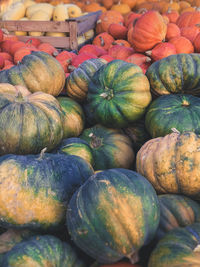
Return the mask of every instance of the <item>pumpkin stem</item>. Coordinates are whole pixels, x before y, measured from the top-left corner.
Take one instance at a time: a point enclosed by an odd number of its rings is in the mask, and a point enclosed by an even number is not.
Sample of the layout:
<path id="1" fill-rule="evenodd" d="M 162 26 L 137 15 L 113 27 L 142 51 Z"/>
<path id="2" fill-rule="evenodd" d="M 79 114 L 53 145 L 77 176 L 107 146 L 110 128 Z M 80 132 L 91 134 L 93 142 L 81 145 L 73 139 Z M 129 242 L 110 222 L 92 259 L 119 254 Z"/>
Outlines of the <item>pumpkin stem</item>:
<path id="1" fill-rule="evenodd" d="M 69 71 L 71 72 L 76 69 L 76 67 L 72 65 L 69 65 L 68 68 Z"/>
<path id="2" fill-rule="evenodd" d="M 151 56 L 152 54 L 152 50 L 147 50 L 149 51 L 145 51 L 145 53 L 147 56 Z"/>
<path id="3" fill-rule="evenodd" d="M 189 106 L 190 104 L 185 98 L 182 103 L 182 106 Z"/>
<path id="4" fill-rule="evenodd" d="M 100 37 L 99 35 L 101 47 L 102 46 L 106 45 L 105 44 L 104 40 L 101 35 Z"/>
<path id="5" fill-rule="evenodd" d="M 139 261 L 139 256 L 137 251 L 134 252 L 130 255 L 127 256 L 129 259 L 132 265 L 133 264 L 134 264 Z"/>
<path id="6" fill-rule="evenodd" d="M 180 130 L 179 132 L 176 128 L 171 128 L 172 132 L 175 133 L 180 134 Z"/>
<path id="7" fill-rule="evenodd" d="M 91 138 L 91 142 L 90 145 L 94 148 L 98 148 L 102 145 L 102 141 L 101 138 L 100 138 L 96 136 L 92 133 L 90 133 L 89 136 Z"/>
<path id="8" fill-rule="evenodd" d="M 45 153 L 47 149 L 47 147 L 46 147 L 42 149 L 40 153 L 40 155 L 38 159 L 39 160 L 43 159 Z"/>

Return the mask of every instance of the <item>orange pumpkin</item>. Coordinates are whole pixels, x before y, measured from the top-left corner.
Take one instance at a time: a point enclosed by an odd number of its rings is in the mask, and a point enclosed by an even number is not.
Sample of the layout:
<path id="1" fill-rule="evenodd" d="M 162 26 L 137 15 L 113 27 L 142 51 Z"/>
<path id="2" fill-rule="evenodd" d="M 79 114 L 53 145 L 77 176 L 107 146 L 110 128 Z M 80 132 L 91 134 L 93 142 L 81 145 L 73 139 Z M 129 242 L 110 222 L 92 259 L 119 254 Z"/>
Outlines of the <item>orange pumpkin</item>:
<path id="1" fill-rule="evenodd" d="M 93 42 L 93 44 L 105 49 L 106 50 L 108 50 L 113 42 L 114 42 L 114 38 L 109 34 L 106 32 L 105 32 L 98 34 L 93 40 L 92 44 Z"/>
<path id="2" fill-rule="evenodd" d="M 110 25 L 108 29 L 108 33 L 114 37 L 112 38 L 119 39 L 125 39 L 127 38 L 127 34 L 128 30 L 127 27 L 124 26 L 120 24 L 114 23 L 110 24 Z"/>
<path id="3" fill-rule="evenodd" d="M 165 38 L 167 30 L 167 26 L 164 21 L 163 17 L 156 11 L 148 11 L 140 17 L 138 19 L 135 24 L 133 28 L 133 46 L 137 52 L 143 52 L 147 50 L 152 49 L 156 44 L 161 42 L 165 40 Z"/>
<path id="4" fill-rule="evenodd" d="M 169 9 L 168 11 L 163 14 L 169 18 L 169 22 L 173 23 L 177 23 L 176 22 L 179 16 L 179 12 L 178 11 Z"/>
<path id="5" fill-rule="evenodd" d="M 176 23 L 180 29 L 181 28 L 191 26 L 196 26 L 194 25 L 199 24 L 200 20 L 200 11 L 195 11 L 193 12 L 185 12 L 180 15 L 176 22 Z"/>
<path id="6" fill-rule="evenodd" d="M 200 51 L 200 33 L 198 33 L 198 34 L 194 40 L 193 44 L 194 46 L 195 52 L 199 53 Z"/>
<path id="7" fill-rule="evenodd" d="M 117 11 L 113 10 L 109 10 L 103 13 L 102 13 L 97 22 L 96 29 L 96 34 L 108 31 L 108 28 L 111 23 L 123 23 L 124 21 L 124 19 L 121 13 Z"/>
<path id="8" fill-rule="evenodd" d="M 167 41 L 174 37 L 180 36 L 181 34 L 180 28 L 174 23 L 168 23 L 167 28 L 166 39 Z"/>
<path id="9" fill-rule="evenodd" d="M 169 39 L 169 43 L 173 44 L 175 46 L 177 54 L 184 53 L 193 53 L 194 51 L 194 47 L 189 39 L 186 38 L 182 36 L 179 36 Z"/>
<path id="10" fill-rule="evenodd" d="M 112 6 L 111 9 L 112 10 L 118 11 L 119 12 L 123 15 L 125 15 L 129 13 L 130 11 L 131 13 L 131 7 L 130 9 L 129 5 L 125 4 L 119 2 L 118 4 Z"/>
<path id="11" fill-rule="evenodd" d="M 180 29 L 181 35 L 181 36 L 185 37 L 191 41 L 193 43 L 195 39 L 199 32 L 199 30 L 196 26 L 193 26 L 189 27 L 184 27 Z"/>

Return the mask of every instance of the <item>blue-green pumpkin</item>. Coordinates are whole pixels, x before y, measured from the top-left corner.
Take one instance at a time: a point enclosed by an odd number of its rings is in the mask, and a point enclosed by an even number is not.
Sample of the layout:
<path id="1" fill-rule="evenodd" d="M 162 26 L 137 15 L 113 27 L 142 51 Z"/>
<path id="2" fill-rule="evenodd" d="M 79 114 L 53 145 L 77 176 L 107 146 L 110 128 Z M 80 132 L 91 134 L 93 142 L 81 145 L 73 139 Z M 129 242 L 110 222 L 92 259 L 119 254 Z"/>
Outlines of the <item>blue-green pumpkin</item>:
<path id="1" fill-rule="evenodd" d="M 75 249 L 69 244 L 60 240 L 52 235 L 37 235 L 29 239 L 19 243 L 13 247 L 10 251 L 6 253 L 3 260 L 1 267 L 23 267 L 27 266 L 41 267 L 45 267 L 49 266 L 54 267 L 86 267 L 85 263 L 80 259 Z"/>
<path id="2" fill-rule="evenodd" d="M 73 155 L 56 154 L 44 153 L 42 151 L 40 155 L 30 155 L 24 156 L 11 154 L 0 157 L 0 219 L 0 225 L 7 228 L 9 227 L 35 229 L 52 230 L 64 224 L 67 205 L 74 191 L 90 177 L 94 173 L 91 165 L 81 158 Z"/>
<path id="3" fill-rule="evenodd" d="M 153 238 L 159 223 L 160 215 L 159 204 L 157 196 L 153 187 L 144 177 L 133 171 L 119 168 L 117 169 L 111 169 L 99 172 L 89 178 L 73 195 L 68 206 L 67 213 L 67 227 L 73 241 L 79 247 L 86 253 L 101 263 L 114 263 L 125 257 L 129 258 L 133 264 L 138 260 L 137 254 L 139 249 L 144 245 L 150 242 Z"/>

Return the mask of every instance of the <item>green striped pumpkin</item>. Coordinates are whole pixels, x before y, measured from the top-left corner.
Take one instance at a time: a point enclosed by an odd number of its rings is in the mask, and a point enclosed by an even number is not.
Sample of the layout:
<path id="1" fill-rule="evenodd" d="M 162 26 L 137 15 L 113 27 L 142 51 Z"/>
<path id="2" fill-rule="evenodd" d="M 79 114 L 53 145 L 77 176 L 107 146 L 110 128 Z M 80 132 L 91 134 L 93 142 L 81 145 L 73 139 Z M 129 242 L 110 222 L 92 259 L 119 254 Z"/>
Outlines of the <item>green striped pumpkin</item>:
<path id="1" fill-rule="evenodd" d="M 47 53 L 39 51 L 32 51 L 30 55 L 24 56 L 22 60 L 17 65 L 10 68 L 6 70 L 0 71 L 0 83 L 9 83 L 13 85 L 21 85 L 26 87 L 31 93 L 35 92 L 40 91 L 56 96 L 61 92 L 64 87 L 65 83 L 65 74 L 63 69 L 60 63 L 52 56 Z"/>
<path id="2" fill-rule="evenodd" d="M 199 251 L 200 247 L 200 223 L 196 223 L 189 226 L 182 228 L 181 227 L 173 230 L 166 234 L 158 243 L 156 247 L 153 251 L 151 255 L 148 263 L 148 267 L 195 267 L 199 266 L 200 259 L 200 255 Z"/>
<path id="3" fill-rule="evenodd" d="M 102 170 L 110 168 L 131 168 L 134 161 L 135 155 L 130 138 L 123 133 L 122 130 L 116 129 L 107 128 L 98 124 L 94 126 L 84 130 L 80 137 L 82 139 L 88 143 L 92 151 L 94 162 L 94 166 L 93 166 L 95 170 Z"/>
<path id="4" fill-rule="evenodd" d="M 71 155 L 55 154 L 45 153 L 42 151 L 40 155 L 30 155 L 24 156 L 11 154 L 0 157 L 0 219 L 0 225 L 6 228 L 11 227 L 34 229 L 52 229 L 54 230 L 64 224 L 67 205 L 74 191 L 90 177 L 94 173 L 92 167 L 86 161 L 79 157 Z"/>
<path id="5" fill-rule="evenodd" d="M 91 59 L 87 60 L 82 63 L 70 73 L 71 74 L 67 77 L 65 86 L 66 88 L 67 95 L 74 99 L 81 102 L 85 100 L 87 96 L 89 82 L 90 82 L 92 77 L 94 74 L 99 68 L 107 63 L 108 62 L 103 59 L 98 58 L 96 59 Z"/>
<path id="6" fill-rule="evenodd" d="M 171 94 L 169 95 L 164 95 L 159 97 L 152 102 L 148 108 L 147 112 L 145 116 L 145 124 L 146 128 L 152 137 L 153 138 L 164 136 L 172 132 L 173 127 L 181 133 L 185 131 L 192 131 L 198 133 L 200 132 L 200 103 L 199 98 L 191 95 L 181 94 L 175 95 Z"/>
<path id="7" fill-rule="evenodd" d="M 69 233 L 76 245 L 82 249 L 86 253 L 101 263 L 111 263 L 116 262 L 125 257 L 129 258 L 133 264 L 138 260 L 137 255 L 138 251 L 143 245 L 148 243 L 154 237 L 159 221 L 160 216 L 158 199 L 154 189 L 151 185 L 144 177 L 133 171 L 119 168 L 117 169 L 111 169 L 99 172 L 89 178 L 73 195 L 68 206 L 67 215 L 67 225 Z"/>
<path id="8" fill-rule="evenodd" d="M 165 194 L 157 196 L 159 200 L 160 206 L 160 221 L 156 237 L 160 239 L 161 238 L 168 232 L 175 228 L 187 226 L 197 222 L 200 223 L 200 205 L 195 201 L 186 196 L 173 194 Z"/>
<path id="9" fill-rule="evenodd" d="M 2 267 L 6 267 L 10 266 L 15 267 L 23 267 L 27 266 L 42 267 L 46 266 L 57 267 L 86 267 L 83 261 L 79 258 L 77 253 L 75 249 L 69 244 L 60 240 L 54 236 L 50 235 L 37 235 L 29 239 L 19 243 L 15 246 L 8 252 L 6 254 L 3 259 Z"/>
<path id="10" fill-rule="evenodd" d="M 151 96 L 149 82 L 147 78 L 143 73 L 140 67 L 131 63 L 128 63 L 122 60 L 113 60 L 99 69 L 90 80 L 88 91 L 87 100 L 89 112 L 93 113 L 95 121 L 107 127 L 119 128 L 124 127 L 128 127 L 129 125 L 143 116 L 147 107 L 151 101 Z"/>
<path id="11" fill-rule="evenodd" d="M 64 114 L 63 119 L 63 128 L 64 132 L 63 134 L 63 138 L 76 137 L 77 137 L 80 135 L 84 128 L 85 120 L 85 116 L 82 108 L 77 102 L 72 99 L 68 97 L 64 97 L 58 96 L 57 99 L 59 103 Z"/>
<path id="12" fill-rule="evenodd" d="M 32 94 L 24 87 L 20 86 L 8 86 L 7 84 L 3 84 L 3 88 L 0 92 L 0 155 L 9 154 L 37 154 L 46 146 L 48 151 L 49 151 L 55 148 L 60 142 L 63 136 L 63 113 L 57 100 L 52 95 L 41 92 L 37 92 Z"/>
<path id="13" fill-rule="evenodd" d="M 147 70 L 146 75 L 149 81 L 152 92 L 156 95 L 176 94 L 178 93 L 187 94 L 200 95 L 200 67 L 199 69 L 200 61 L 200 55 L 197 53 L 193 53 L 189 54 L 183 54 L 171 55 L 153 63 Z"/>

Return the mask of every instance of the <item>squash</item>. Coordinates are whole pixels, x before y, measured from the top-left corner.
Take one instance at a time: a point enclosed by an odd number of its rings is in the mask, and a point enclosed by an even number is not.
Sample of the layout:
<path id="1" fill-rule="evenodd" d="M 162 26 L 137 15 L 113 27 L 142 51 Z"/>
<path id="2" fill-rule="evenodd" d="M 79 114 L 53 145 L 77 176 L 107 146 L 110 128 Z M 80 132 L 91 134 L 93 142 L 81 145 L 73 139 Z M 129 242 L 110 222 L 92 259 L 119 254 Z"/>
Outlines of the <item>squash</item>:
<path id="1" fill-rule="evenodd" d="M 185 267 L 197 267 L 199 264 L 200 255 L 199 251 L 200 229 L 200 223 L 196 223 L 189 226 L 182 228 L 178 228 L 171 231 L 162 238 L 158 243 L 156 247 L 153 251 L 151 255 L 149 260 L 148 267 L 180 267 L 178 266 Z"/>
<path id="2" fill-rule="evenodd" d="M 80 138 L 74 137 L 70 137 L 72 138 L 64 139 L 62 141 L 56 149 L 55 152 L 58 153 L 63 153 L 67 155 L 73 155 L 78 156 L 82 158 L 88 162 L 93 166 L 94 164 L 94 160 L 92 148 L 90 146 L 87 142 Z"/>
<path id="3" fill-rule="evenodd" d="M 15 31 L 15 35 L 20 36 L 26 36 L 27 34 L 27 32 L 23 31 Z M 29 19 L 27 17 L 23 17 L 19 20 L 26 21 Z"/>
<path id="4" fill-rule="evenodd" d="M 137 20 L 133 28 L 132 36 L 133 40 L 133 47 L 136 51 L 140 52 L 144 52 L 151 49 L 157 44 L 165 40 L 165 38 L 167 30 L 167 26 L 162 16 L 157 11 L 153 10 L 152 10 L 145 13 L 140 17 Z"/>
<path id="5" fill-rule="evenodd" d="M 40 91 L 57 96 L 61 92 L 64 87 L 65 83 L 65 74 L 63 69 L 59 62 L 55 58 L 48 54 L 44 52 L 37 51 L 33 51 L 30 55 L 25 56 L 19 64 L 15 66 L 8 70 L 0 71 L 0 83 L 10 83 L 14 85 L 22 85 L 28 88 L 31 92 L 35 92 Z"/>
<path id="6" fill-rule="evenodd" d="M 200 55 L 196 53 L 191 54 L 182 54 L 172 55 L 155 62 L 147 69 L 146 75 L 149 81 L 152 92 L 157 95 L 169 94 L 171 93 L 175 94 L 180 93 L 186 93 L 195 95 L 199 95 L 200 81 L 200 68 L 198 67 L 200 63 Z"/>
<path id="7" fill-rule="evenodd" d="M 200 155 L 199 147 L 200 145 L 200 136 L 192 132 L 187 132 L 179 133 L 177 130 L 172 133 L 165 136 L 152 139 L 146 142 L 137 153 L 136 164 L 137 171 L 142 175 L 144 175 L 152 184 L 158 193 L 165 193 L 182 194 L 188 196 L 194 199 L 200 199 L 200 179 L 199 175 L 200 161 L 199 163 Z"/>
<path id="8" fill-rule="evenodd" d="M 17 154 L 28 154 L 30 153 L 35 154 L 40 152 L 45 147 L 47 147 L 48 151 L 56 147 L 63 137 L 63 113 L 57 100 L 51 95 L 39 92 L 32 94 L 25 88 L 22 86 L 13 86 L 9 84 L 0 83 L 0 136 L 0 155 L 12 153 Z"/>
<path id="9" fill-rule="evenodd" d="M 172 128 L 176 128 L 180 132 L 188 131 L 192 131 L 200 133 L 200 105 L 199 98 L 192 95 L 180 94 L 171 94 L 169 95 L 164 95 L 159 97 L 152 102 L 149 106 L 146 113 L 145 118 L 145 125 L 147 130 L 150 134 L 152 138 L 164 136 L 170 133 Z"/>
<path id="10" fill-rule="evenodd" d="M 40 9 L 36 11 L 31 15 L 32 16 L 28 19 L 35 21 L 50 21 L 51 17 L 47 12 L 41 9 L 40 11 Z M 44 35 L 44 32 L 34 32 L 33 31 L 29 32 L 29 35 L 32 36 L 40 36 Z"/>
<path id="11" fill-rule="evenodd" d="M 66 80 L 65 86 L 68 97 L 69 96 L 74 99 L 78 101 L 82 101 L 86 99 L 88 88 L 89 83 L 91 79 L 94 74 L 99 68 L 107 63 L 105 60 L 101 59 L 88 59 L 82 63 L 75 69 L 72 71 Z"/>
<path id="12" fill-rule="evenodd" d="M 54 6 L 48 3 L 37 3 L 33 5 L 32 5 L 28 7 L 27 6 L 26 13 L 26 18 L 27 16 L 30 20 L 31 18 L 35 12 L 36 12 L 40 10 L 46 12 L 50 18 L 51 19 L 53 15 L 54 7 Z"/>
<path id="13" fill-rule="evenodd" d="M 85 118 L 85 116 L 82 108 L 77 102 L 72 99 L 68 97 L 64 97 L 59 96 L 57 99 L 60 105 L 63 112 L 64 112 L 63 125 L 64 134 L 63 132 L 63 138 L 76 137 L 80 135 L 84 128 Z"/>
<path id="14" fill-rule="evenodd" d="M 56 21 L 64 21 L 68 19 L 69 19 L 68 9 L 66 8 L 65 4 L 59 4 L 55 6 L 53 13 L 53 20 Z"/>
<path id="15" fill-rule="evenodd" d="M 124 169 L 109 169 L 104 171 L 98 172 L 90 177 L 73 195 L 70 201 L 67 211 L 67 227 L 73 241 L 79 247 L 87 254 L 94 258 L 99 262 L 109 264 L 120 260 L 124 257 L 130 258 L 132 264 L 138 261 L 137 253 L 139 249 L 153 238 L 159 222 L 160 214 L 158 200 L 154 190 L 150 183 L 142 176 L 133 171 Z"/>
<path id="16" fill-rule="evenodd" d="M 157 240 L 163 237 L 166 233 L 176 228 L 180 227 L 184 227 L 188 225 L 190 225 L 197 222 L 200 223 L 200 205 L 195 201 L 187 197 L 182 195 L 170 194 L 163 194 L 158 196 L 159 201 L 160 205 L 160 221 L 156 236 Z"/>
<path id="17" fill-rule="evenodd" d="M 126 62 L 122 60 L 113 60 L 99 69 L 91 79 L 88 89 L 87 101 L 90 108 L 90 112 L 92 112 L 96 121 L 101 124 L 108 127 L 112 125 L 116 128 L 126 127 L 143 116 L 147 107 L 151 101 L 151 96 L 149 82 L 147 78 L 143 73 L 140 67 L 131 63 Z"/>
<path id="18" fill-rule="evenodd" d="M 87 267 L 82 260 L 81 260 L 76 251 L 71 245 L 66 242 L 64 242 L 52 235 L 36 235 L 24 241 L 19 243 L 11 250 L 4 256 L 3 260 L 2 267 L 11 266 L 16 266 L 21 267 L 30 266 L 41 267 L 45 266 L 68 267 Z"/>
<path id="19" fill-rule="evenodd" d="M 2 261 L 5 254 L 9 251 L 17 244 L 20 242 L 29 238 L 35 234 L 33 231 L 22 229 L 11 229 L 13 228 L 9 229 L 0 234 L 0 264 L 2 267 Z"/>
<path id="20" fill-rule="evenodd" d="M 2 14 L 2 19 L 3 21 L 8 20 L 19 20 L 25 16 L 25 13 L 26 9 L 23 3 L 21 2 L 17 2 L 15 3 L 9 7 L 7 11 L 6 12 Z"/>
<path id="21" fill-rule="evenodd" d="M 121 130 L 108 128 L 102 126 L 98 124 L 94 126 L 86 129 L 85 129 L 80 136 L 80 138 L 87 142 L 90 146 L 94 159 L 94 170 L 102 170 L 110 168 L 129 168 L 132 166 L 135 156 L 130 138 L 124 134 Z"/>
<path id="22" fill-rule="evenodd" d="M 37 155 L 28 155 L 24 156 L 11 154 L 0 157 L 0 189 L 1 193 L 0 198 L 0 215 L 1 219 L 0 224 L 4 227 L 14 227 L 32 229 L 55 229 L 64 224 L 67 205 L 74 191 L 93 174 L 93 170 L 90 164 L 81 158 L 76 156 L 70 155 L 46 153 L 43 151 Z"/>

